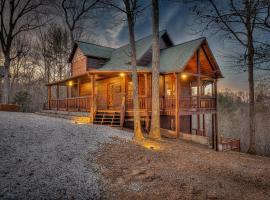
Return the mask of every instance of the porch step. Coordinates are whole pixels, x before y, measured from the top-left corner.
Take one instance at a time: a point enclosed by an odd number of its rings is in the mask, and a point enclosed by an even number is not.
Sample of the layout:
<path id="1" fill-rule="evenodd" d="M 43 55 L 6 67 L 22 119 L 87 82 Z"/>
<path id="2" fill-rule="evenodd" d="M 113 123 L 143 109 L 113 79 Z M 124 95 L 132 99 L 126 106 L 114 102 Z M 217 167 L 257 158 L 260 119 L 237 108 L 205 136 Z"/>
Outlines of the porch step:
<path id="1" fill-rule="evenodd" d="M 103 110 L 98 110 L 95 115 L 94 122 L 94 124 L 102 125 L 106 125 L 115 127 L 119 127 L 120 125 L 120 111 L 115 111 L 107 110 L 109 111 Z"/>

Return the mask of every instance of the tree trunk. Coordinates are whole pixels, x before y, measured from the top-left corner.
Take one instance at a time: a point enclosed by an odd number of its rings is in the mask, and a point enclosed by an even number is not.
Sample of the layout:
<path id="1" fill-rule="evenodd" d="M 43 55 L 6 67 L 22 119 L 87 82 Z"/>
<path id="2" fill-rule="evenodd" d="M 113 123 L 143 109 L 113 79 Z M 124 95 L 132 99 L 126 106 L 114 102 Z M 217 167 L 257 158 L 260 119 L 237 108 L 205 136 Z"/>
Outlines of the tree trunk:
<path id="1" fill-rule="evenodd" d="M 129 31 L 129 38 L 131 50 L 131 58 L 132 72 L 133 92 L 133 99 L 134 119 L 134 139 L 137 140 L 142 140 L 145 138 L 144 137 L 141 130 L 141 124 L 140 119 L 139 104 L 138 85 L 138 81 L 136 56 L 135 38 L 134 29 L 134 19 L 128 7 L 127 10 L 127 15 Z"/>
<path id="2" fill-rule="evenodd" d="M 248 1 L 246 1 L 247 16 L 246 19 L 247 39 L 248 39 L 247 44 L 248 56 L 247 54 L 248 60 L 248 71 L 249 91 L 249 125 L 250 131 L 249 129 L 250 135 L 250 142 L 249 146 L 248 153 L 255 154 L 256 154 L 255 137 L 255 108 L 254 104 L 255 100 L 254 89 L 254 54 L 253 35 L 253 28 L 252 30 L 253 25 L 251 22 L 251 18 L 250 18 L 253 11 L 252 10 L 251 5 L 252 7 L 252 2 Z"/>
<path id="3" fill-rule="evenodd" d="M 9 103 L 10 85 L 10 81 L 9 72 L 10 64 L 11 60 L 9 56 L 5 56 L 4 67 L 4 81 L 3 88 L 2 103 L 7 104 Z"/>
<path id="4" fill-rule="evenodd" d="M 151 127 L 149 135 L 149 137 L 155 139 L 159 139 L 161 138 L 160 133 L 160 100 L 159 89 L 160 61 L 160 57 L 159 36 L 159 9 L 158 0 L 152 0 L 152 38 L 153 36 L 152 43 L 152 110 L 151 123 Z"/>
<path id="5" fill-rule="evenodd" d="M 249 90 L 249 118 L 250 122 L 249 126 L 250 130 L 250 142 L 249 146 L 248 153 L 255 154 L 256 154 L 255 137 L 255 108 L 254 101 L 255 103 L 254 90 L 254 51 L 252 34 L 249 34 L 248 41 L 248 72 Z"/>

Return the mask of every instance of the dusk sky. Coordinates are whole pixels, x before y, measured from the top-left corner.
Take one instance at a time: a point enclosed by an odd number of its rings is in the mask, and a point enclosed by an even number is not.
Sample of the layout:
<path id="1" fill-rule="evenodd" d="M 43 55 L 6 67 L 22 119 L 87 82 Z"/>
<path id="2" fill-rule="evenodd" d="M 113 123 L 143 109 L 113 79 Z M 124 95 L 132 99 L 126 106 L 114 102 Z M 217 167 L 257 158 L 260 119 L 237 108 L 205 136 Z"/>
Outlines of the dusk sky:
<path id="1" fill-rule="evenodd" d="M 207 38 L 211 49 L 220 67 L 225 78 L 219 81 L 219 88 L 222 89 L 229 88 L 233 90 L 247 90 L 247 74 L 243 72 L 237 72 L 226 66 L 224 55 L 231 50 L 231 46 L 226 44 L 223 39 L 218 36 L 214 35 L 209 32 L 207 35 L 195 34 L 194 31 L 196 28 L 194 25 L 194 17 L 192 12 L 187 5 L 173 2 L 165 1 L 161 1 L 160 8 L 160 30 L 166 29 L 173 40 L 174 44 L 178 44 L 186 41 L 198 38 L 203 36 Z M 97 39 L 101 44 L 116 47 L 120 46 L 124 44 L 128 43 L 128 31 L 127 27 L 125 23 L 121 23 L 108 28 L 103 28 L 107 25 L 100 23 L 97 28 L 99 34 Z M 136 25 L 136 37 L 140 38 L 151 34 L 151 11 L 152 10 L 148 9 L 143 16 L 138 19 Z M 104 20 L 105 22 L 109 20 Z"/>

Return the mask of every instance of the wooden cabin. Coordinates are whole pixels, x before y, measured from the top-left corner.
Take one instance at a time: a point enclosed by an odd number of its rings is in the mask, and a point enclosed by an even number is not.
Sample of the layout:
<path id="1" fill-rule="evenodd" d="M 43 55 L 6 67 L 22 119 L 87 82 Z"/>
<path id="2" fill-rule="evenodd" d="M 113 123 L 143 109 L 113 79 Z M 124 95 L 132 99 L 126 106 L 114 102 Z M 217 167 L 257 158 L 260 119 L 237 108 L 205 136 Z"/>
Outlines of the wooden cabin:
<path id="1" fill-rule="evenodd" d="M 161 127 L 163 132 L 179 137 L 205 143 L 207 137 L 210 145 L 215 143 L 217 130 L 217 80 L 222 77 L 220 69 L 210 49 L 206 38 L 202 38 L 175 45 L 167 31 L 160 31 L 160 107 Z M 94 44 L 77 41 L 74 46 L 69 59 L 71 70 L 71 76 L 69 78 L 48 84 L 48 100 L 47 109 L 75 112 L 89 112 L 93 123 L 114 126 L 127 126 L 132 125 L 133 115 L 133 105 L 130 57 L 130 48 L 129 44 L 120 47 L 115 49 Z M 151 35 L 136 41 L 138 81 L 139 87 L 139 99 L 141 118 L 145 130 L 149 130 L 151 114 L 151 65 L 152 53 L 151 51 L 152 39 Z"/>

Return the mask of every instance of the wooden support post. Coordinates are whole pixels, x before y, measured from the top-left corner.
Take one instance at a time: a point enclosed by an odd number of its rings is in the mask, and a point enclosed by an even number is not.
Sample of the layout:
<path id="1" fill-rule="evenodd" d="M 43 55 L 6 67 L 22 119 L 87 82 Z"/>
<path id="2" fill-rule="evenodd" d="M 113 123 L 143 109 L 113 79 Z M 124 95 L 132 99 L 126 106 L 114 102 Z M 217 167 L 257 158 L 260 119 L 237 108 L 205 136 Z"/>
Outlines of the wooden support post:
<path id="1" fill-rule="evenodd" d="M 68 101 L 70 94 L 70 86 L 67 85 L 66 88 L 66 109 L 68 112 L 69 108 L 69 101 Z"/>
<path id="2" fill-rule="evenodd" d="M 57 110 L 59 110 L 59 84 L 57 84 L 56 92 L 57 104 Z"/>
<path id="3" fill-rule="evenodd" d="M 200 126 L 200 114 L 197 114 L 197 135 L 201 135 Z"/>
<path id="4" fill-rule="evenodd" d="M 90 106 L 91 106 L 90 109 L 90 122 L 92 122 L 93 124 L 96 110 L 96 101 L 95 86 L 95 75 L 91 75 L 91 102 L 92 102 Z"/>
<path id="5" fill-rule="evenodd" d="M 217 93 L 217 80 L 215 80 L 214 83 L 215 99 L 215 107 L 216 111 L 215 118 L 215 150 L 218 151 L 218 113 L 217 115 L 218 111 L 218 107 L 217 96 L 218 98 Z"/>
<path id="6" fill-rule="evenodd" d="M 48 103 L 48 108 L 50 111 L 51 107 L 51 86 L 48 86 L 47 90 L 48 88 L 48 95 L 47 93 L 48 97 L 47 95 Z"/>
<path id="7" fill-rule="evenodd" d="M 175 98 L 176 99 L 175 106 L 175 127 L 176 137 L 179 138 L 180 134 L 180 123 L 179 108 L 180 92 L 180 84 L 179 73 L 176 73 L 175 76 L 175 89 L 176 93 Z"/>
<path id="8" fill-rule="evenodd" d="M 215 117 L 213 113 L 212 116 L 212 148 L 215 149 Z"/>
<path id="9" fill-rule="evenodd" d="M 201 135 L 205 136 L 206 135 L 205 132 L 205 114 L 203 114 L 203 134 Z"/>
<path id="10" fill-rule="evenodd" d="M 201 88 L 201 83 L 200 72 L 201 74 L 200 69 L 200 57 L 199 59 L 200 49 L 199 51 L 198 49 L 196 58 L 197 64 L 197 74 L 198 72 L 197 81 L 197 107 L 198 109 L 202 106 L 200 104 Z"/>
<path id="11" fill-rule="evenodd" d="M 190 134 L 192 134 L 192 123 L 193 125 L 192 115 L 190 115 Z"/>
<path id="12" fill-rule="evenodd" d="M 122 93 L 121 99 L 120 114 L 120 125 L 121 129 L 123 128 L 125 120 L 126 104 L 126 75 L 124 75 L 123 77 L 122 75 L 121 82 L 121 95 Z"/>
<path id="13" fill-rule="evenodd" d="M 145 107 L 146 105 L 145 110 L 146 110 L 145 125 L 145 129 L 148 133 L 150 127 L 150 123 L 149 110 L 148 106 L 149 104 L 150 99 L 149 98 L 149 88 L 150 88 L 149 86 L 147 72 L 145 75 L 144 73 L 145 85 L 145 93 L 146 103 Z"/>
<path id="14" fill-rule="evenodd" d="M 77 82 L 77 97 L 80 97 L 80 80 L 78 77 Z M 78 111 L 80 111 L 80 98 L 76 98 L 77 108 Z"/>
<path id="15" fill-rule="evenodd" d="M 198 73 L 197 80 L 197 112 L 199 112 L 201 107 L 200 103 L 201 89 L 201 81 L 200 72 L 201 74 L 200 69 L 200 50 L 197 50 L 196 56 L 197 68 L 197 75 Z M 200 114 L 197 114 L 197 135 L 201 135 L 200 126 Z"/>

